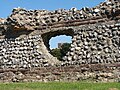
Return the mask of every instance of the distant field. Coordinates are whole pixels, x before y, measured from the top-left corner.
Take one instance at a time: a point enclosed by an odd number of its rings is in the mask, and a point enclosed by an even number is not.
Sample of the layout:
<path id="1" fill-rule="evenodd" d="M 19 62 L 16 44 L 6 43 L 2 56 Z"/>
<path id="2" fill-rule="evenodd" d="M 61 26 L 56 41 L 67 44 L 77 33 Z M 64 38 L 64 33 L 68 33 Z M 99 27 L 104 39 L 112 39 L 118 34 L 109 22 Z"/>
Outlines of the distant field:
<path id="1" fill-rule="evenodd" d="M 120 83 L 95 83 L 79 82 L 54 82 L 44 83 L 36 82 L 34 83 L 0 83 L 0 90 L 120 90 Z"/>

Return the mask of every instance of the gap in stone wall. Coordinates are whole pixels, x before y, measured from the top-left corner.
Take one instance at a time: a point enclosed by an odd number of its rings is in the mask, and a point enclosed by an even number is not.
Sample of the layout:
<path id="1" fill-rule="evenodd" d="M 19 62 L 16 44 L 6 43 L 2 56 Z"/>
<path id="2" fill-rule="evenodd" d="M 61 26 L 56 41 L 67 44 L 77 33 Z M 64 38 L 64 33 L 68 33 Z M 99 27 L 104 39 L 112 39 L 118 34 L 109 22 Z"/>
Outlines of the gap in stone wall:
<path id="1" fill-rule="evenodd" d="M 53 56 L 58 58 L 59 60 L 63 60 L 63 57 L 66 56 L 67 52 L 71 49 L 70 48 L 72 42 L 72 38 L 73 37 L 64 35 L 61 35 L 53 37 L 49 40 L 50 52 Z"/>
<path id="2" fill-rule="evenodd" d="M 53 55 L 53 53 L 51 53 L 53 49 L 58 50 L 60 50 L 60 48 L 58 48 L 58 45 L 54 47 L 55 44 L 56 42 L 56 44 L 61 43 L 59 45 L 62 43 L 64 43 L 70 47 L 71 47 L 72 39 L 74 35 L 74 30 L 70 28 L 66 28 L 68 29 L 63 30 L 65 29 L 60 29 L 57 31 L 55 31 L 43 34 L 42 36 L 44 44 L 46 47 L 46 48 L 51 55 L 55 57 L 57 56 Z M 59 38 L 59 39 L 52 42 L 51 40 L 55 38 Z M 53 45 L 52 44 L 53 47 L 51 47 L 51 42 Z M 64 51 L 67 53 L 68 51 L 69 50 Z M 65 53 L 64 56 L 61 57 L 67 56 L 66 55 Z M 59 57 L 58 59 L 60 60 Z M 62 58 L 61 60 L 63 60 Z"/>

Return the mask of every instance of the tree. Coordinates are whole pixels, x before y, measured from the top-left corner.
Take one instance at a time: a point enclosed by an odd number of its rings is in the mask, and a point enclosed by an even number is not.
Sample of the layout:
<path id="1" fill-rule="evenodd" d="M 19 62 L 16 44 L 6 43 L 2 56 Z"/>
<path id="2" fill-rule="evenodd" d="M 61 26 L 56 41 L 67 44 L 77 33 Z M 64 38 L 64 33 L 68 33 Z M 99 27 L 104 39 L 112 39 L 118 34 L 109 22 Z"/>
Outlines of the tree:
<path id="1" fill-rule="evenodd" d="M 53 49 L 51 50 L 51 54 L 55 57 L 56 57 L 60 60 L 62 60 L 62 57 L 60 49 L 56 48 L 57 49 Z"/>
<path id="2" fill-rule="evenodd" d="M 62 61 L 62 58 L 66 55 L 69 50 L 71 45 L 69 44 L 71 43 L 64 43 L 61 47 L 61 48 L 52 49 L 51 52 L 51 54 L 55 57 L 56 57 L 60 60 Z"/>
<path id="3" fill-rule="evenodd" d="M 71 43 L 64 43 L 61 47 L 61 51 L 60 49 L 62 56 L 63 58 L 67 53 L 69 50 L 71 45 L 69 44 Z"/>

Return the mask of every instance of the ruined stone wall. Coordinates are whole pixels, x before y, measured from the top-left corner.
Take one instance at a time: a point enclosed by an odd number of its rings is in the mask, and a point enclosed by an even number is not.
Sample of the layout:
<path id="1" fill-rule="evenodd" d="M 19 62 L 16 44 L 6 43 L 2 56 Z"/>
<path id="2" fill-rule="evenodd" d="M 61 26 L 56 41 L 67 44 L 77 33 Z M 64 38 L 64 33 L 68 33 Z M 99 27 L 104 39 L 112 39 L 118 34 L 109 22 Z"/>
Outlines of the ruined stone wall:
<path id="1" fill-rule="evenodd" d="M 41 35 L 35 35 L 33 36 L 31 35 L 26 37 L 20 38 L 4 39 L 0 39 L 0 68 L 3 69 L 11 68 L 12 69 L 21 68 L 25 68 L 25 69 L 29 68 L 38 67 L 44 67 L 49 66 L 48 60 L 46 59 L 49 59 L 42 50 L 43 46 L 42 48 L 41 41 L 42 43 L 41 39 Z"/>
<path id="2" fill-rule="evenodd" d="M 7 18 L 7 20 L 6 24 L 9 25 L 9 28 L 15 30 L 24 30 L 22 29 L 29 30 L 41 30 L 43 29 L 56 27 L 61 26 L 62 28 L 65 24 L 66 26 L 69 25 L 70 27 L 69 23 L 80 22 L 92 20 L 88 23 L 94 23 L 91 21 L 97 19 L 97 21 L 101 20 L 101 22 L 105 22 L 106 20 L 117 19 L 117 15 L 118 17 L 119 15 L 120 6 L 119 8 L 120 3 L 119 0 L 107 0 L 107 1 L 100 4 L 92 8 L 85 7 L 80 10 L 75 9 L 77 8 L 73 8 L 69 10 L 61 9 L 52 11 L 42 10 L 27 10 L 20 8 L 14 8 L 11 15 Z M 96 23 L 98 22 L 93 22 Z M 82 24 L 84 24 L 83 22 Z M 61 25 L 62 23 L 62 26 Z"/>
<path id="3" fill-rule="evenodd" d="M 68 64 L 90 64 L 107 63 L 111 63 L 120 62 L 120 22 L 117 22 L 115 25 L 112 21 L 111 23 L 103 23 L 101 24 L 99 23 L 95 25 L 93 24 L 92 26 L 92 24 L 88 26 L 85 25 L 75 28 L 75 31 L 70 50 L 64 58 Z"/>
<path id="4" fill-rule="evenodd" d="M 120 82 L 120 64 L 93 64 L 91 65 L 76 65 L 61 67 L 54 67 L 54 66 L 38 68 L 24 69 L 0 69 L 0 82 L 36 82 L 42 82 L 57 81 L 57 82 L 61 81 L 61 82 L 65 81 L 71 82 L 78 81 L 99 82 Z"/>
<path id="5" fill-rule="evenodd" d="M 82 8 L 81 10 L 77 10 L 75 7 L 70 10 L 66 10 L 62 9 L 53 11 L 41 10 L 27 10 L 19 8 L 15 8 L 10 16 L 6 19 L 0 19 L 0 81 L 8 80 L 11 81 L 26 81 L 39 79 L 37 80 L 44 81 L 44 79 L 48 81 L 52 81 L 56 80 L 60 81 L 65 80 L 69 81 L 70 80 L 82 80 L 90 78 L 98 80 L 99 77 L 105 79 L 114 81 L 119 79 L 119 73 L 116 77 L 116 75 L 120 70 L 120 66 L 115 63 L 120 63 L 120 6 L 120 0 L 108 0 L 100 4 L 95 7 L 91 8 Z M 49 41 L 51 37 L 63 34 L 73 36 L 70 50 L 63 59 L 63 61 L 59 61 L 56 57 L 54 57 L 50 54 L 49 47 Z M 107 64 L 103 67 L 107 67 L 109 64 L 114 65 L 107 68 L 101 69 L 103 64 Z M 84 74 L 81 68 L 82 64 L 86 69 Z M 96 65 L 100 65 L 98 69 L 92 69 L 92 67 L 96 67 Z M 72 73 L 71 70 L 70 65 L 74 65 Z M 111 74 L 106 74 L 108 70 Z M 106 80 L 100 79 L 101 82 Z M 55 74 L 52 72 L 56 70 Z M 38 69 L 35 73 L 34 71 Z M 76 74 L 78 76 L 76 79 Z M 60 69 L 63 68 L 63 71 Z M 58 74 L 61 73 L 63 74 Z"/>

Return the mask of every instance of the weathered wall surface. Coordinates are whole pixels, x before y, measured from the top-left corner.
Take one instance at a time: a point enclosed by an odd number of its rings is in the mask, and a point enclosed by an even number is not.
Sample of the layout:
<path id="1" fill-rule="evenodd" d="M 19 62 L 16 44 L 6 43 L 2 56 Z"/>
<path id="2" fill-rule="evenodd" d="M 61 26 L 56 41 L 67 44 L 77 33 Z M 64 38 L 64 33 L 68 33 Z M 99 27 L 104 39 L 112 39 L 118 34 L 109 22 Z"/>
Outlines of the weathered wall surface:
<path id="1" fill-rule="evenodd" d="M 82 74 L 83 75 L 82 80 L 87 75 L 91 75 L 92 71 L 88 70 L 85 72 L 88 74 L 85 74 L 80 71 L 74 71 L 70 76 L 70 72 L 66 72 L 66 68 L 64 66 L 68 67 L 69 69 L 67 70 L 70 70 L 69 65 L 73 65 L 75 70 L 76 66 L 76 65 L 80 66 L 84 64 L 92 66 L 92 64 L 101 64 L 100 66 L 104 64 L 108 65 L 113 64 L 115 69 L 110 69 L 111 67 L 112 66 L 108 67 L 111 76 L 110 76 L 113 80 L 114 81 L 119 79 L 119 73 L 116 77 L 116 72 L 120 72 L 120 66 L 115 64 L 116 63 L 120 64 L 120 19 L 119 21 L 120 15 L 120 1 L 118 0 L 107 0 L 107 1 L 100 4 L 93 8 L 83 8 L 80 10 L 75 9 L 77 8 L 73 8 L 70 10 L 66 10 L 62 9 L 53 11 L 41 10 L 27 10 L 19 8 L 15 8 L 10 16 L 6 19 L 0 19 L 0 70 L 1 68 L 0 78 L 1 80 L 5 80 L 10 79 L 9 81 L 11 81 L 15 78 L 10 78 L 9 75 L 10 74 L 14 75 L 10 77 L 12 77 L 20 73 L 21 73 L 21 69 L 27 73 L 23 73 L 20 75 L 24 75 L 29 82 L 30 76 L 28 79 L 27 76 L 31 75 L 31 79 L 35 77 L 32 76 L 37 76 L 36 72 L 31 71 L 31 69 L 43 67 L 41 68 L 46 69 L 46 66 L 47 67 L 52 69 L 54 66 L 54 70 L 55 69 L 63 67 L 63 73 L 65 73 L 59 76 L 60 79 L 63 75 L 66 81 L 65 77 L 69 77 L 67 78 L 71 80 L 73 79 L 71 78 L 76 76 L 76 73 L 80 73 L 80 78 Z M 57 60 L 57 58 L 52 56 L 49 52 L 49 41 L 51 37 L 59 35 L 63 35 L 63 34 L 72 36 L 72 42 L 70 50 L 67 54 L 63 59 L 65 61 L 61 61 Z M 98 71 L 101 75 L 101 73 L 107 73 L 105 67 L 102 72 L 101 69 L 96 70 L 92 69 L 96 77 Z M 47 79 L 57 80 L 59 80 L 52 77 L 48 75 Z M 89 67 L 83 66 L 89 69 L 93 67 Z M 44 75 L 43 79 L 45 79 L 47 75 Z M 19 71 L 18 72 L 13 70 L 17 69 Z M 110 79 L 106 75 L 105 78 Z M 53 72 L 48 70 L 48 72 L 52 73 Z M 41 76 L 37 75 L 41 78 L 39 79 L 42 80 Z M 57 72 L 61 72 L 59 69 Z M 65 80 L 63 79 L 62 79 L 58 81 Z M 44 73 L 47 74 L 47 71 Z M 100 81 L 105 80 L 101 79 L 103 80 L 98 80 Z M 76 80 L 75 77 L 74 80 Z M 98 79 L 97 77 L 96 80 Z"/>
<path id="2" fill-rule="evenodd" d="M 56 81 L 72 81 L 70 82 L 85 80 L 85 81 L 100 82 L 120 82 L 120 65 L 118 64 L 102 64 L 104 65 L 98 64 L 94 64 L 92 65 L 81 65 L 60 67 L 45 67 L 39 68 L 23 69 L 0 69 L 0 82 L 31 82 L 37 81 L 41 82 Z"/>
<path id="3" fill-rule="evenodd" d="M 71 26 L 68 24 L 77 23 L 72 25 L 82 24 L 95 23 L 102 21 L 100 22 L 106 22 L 106 20 L 117 19 L 117 16 L 119 16 L 119 0 L 107 0 L 107 2 L 104 2 L 97 6 L 93 8 L 87 8 L 87 7 L 80 9 L 82 10 L 78 10 L 75 8 L 73 8 L 70 10 L 61 9 L 53 11 L 41 10 L 27 10 L 19 8 L 15 8 L 12 13 L 7 19 L 7 25 L 8 25 L 14 30 L 23 30 L 21 29 L 30 30 L 37 30 L 56 27 Z M 82 22 L 85 21 L 87 22 Z"/>
<path id="4" fill-rule="evenodd" d="M 40 67 L 45 67 L 51 65 L 53 65 L 51 64 L 55 62 L 52 62 L 52 59 L 50 64 L 50 62 L 48 62 L 48 60 L 50 61 L 50 59 L 55 57 L 50 56 L 52 57 L 51 58 L 48 56 L 45 51 L 44 48 L 42 41 L 41 35 L 37 35 L 33 36 L 31 35 L 29 36 L 25 36 L 21 38 L 5 39 L 1 39 L 0 42 L 0 68 L 4 69 L 11 68 L 13 69 L 18 68 L 23 68 L 27 69 L 25 68 Z M 56 61 L 57 63 L 57 60 Z"/>
<path id="5" fill-rule="evenodd" d="M 70 52 L 67 53 L 67 56 L 64 57 L 64 61 L 65 59 L 67 63 L 68 61 L 68 64 L 75 64 L 73 65 L 80 64 L 90 64 L 107 63 L 111 63 L 120 62 L 120 28 L 120 23 L 113 24 L 113 22 L 109 22 L 111 23 L 99 23 L 95 25 L 93 24 L 92 26 L 92 24 L 88 26 L 85 25 L 75 28 L 76 32 L 75 30 L 74 36 L 72 40 L 72 42 Z"/>

